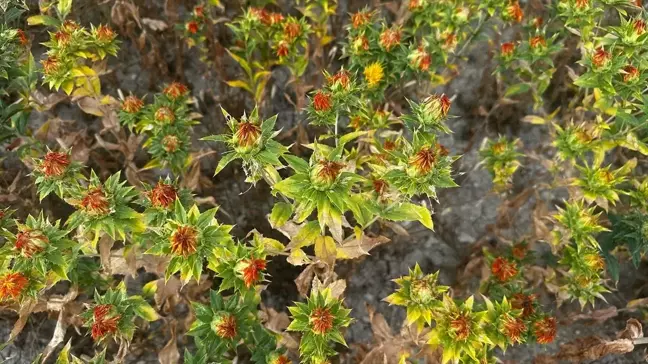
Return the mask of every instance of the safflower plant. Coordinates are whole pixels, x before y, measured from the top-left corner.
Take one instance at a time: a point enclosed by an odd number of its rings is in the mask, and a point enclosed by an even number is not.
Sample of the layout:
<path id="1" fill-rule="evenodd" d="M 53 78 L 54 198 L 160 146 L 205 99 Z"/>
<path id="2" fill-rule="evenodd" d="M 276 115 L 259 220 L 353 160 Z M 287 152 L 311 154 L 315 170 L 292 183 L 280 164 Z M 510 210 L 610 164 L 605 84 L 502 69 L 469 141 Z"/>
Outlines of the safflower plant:
<path id="1" fill-rule="evenodd" d="M 648 251 L 648 182 L 639 169 L 648 152 L 645 91 L 647 42 L 645 14 L 640 2 L 621 0 L 568 0 L 550 8 L 527 6 L 515 0 L 489 0 L 484 2 L 408 0 L 396 8 L 363 8 L 350 15 L 341 37 L 334 28 L 337 2 L 330 0 L 305 1 L 295 12 L 279 12 L 274 5 L 236 9 L 233 20 L 221 28 L 213 17 L 226 8 L 217 1 L 200 2 L 168 17 L 179 21 L 174 32 L 210 68 L 216 30 L 233 38 L 225 53 L 244 74 L 221 82 L 249 93 L 256 106 L 237 115 L 220 106 L 225 123 L 211 135 L 193 135 L 205 131 L 205 117 L 194 111 L 214 107 L 185 81 L 156 84 L 153 96 L 109 90 L 118 96 L 103 95 L 101 78 L 126 41 L 113 29 L 130 30 L 119 2 L 112 11 L 115 27 L 76 20 L 72 0 L 40 2 L 38 15 L 27 17 L 27 24 L 48 26 L 40 70 L 31 53 L 31 35 L 14 26 L 26 7 L 14 1 L 0 3 L 2 10 L 13 9 L 0 29 L 0 95 L 4 140 L 20 136 L 20 155 L 34 185 L 32 212 L 0 208 L 0 305 L 20 315 L 8 342 L 14 341 L 32 313 L 48 310 L 60 312 L 55 335 L 37 360 L 46 361 L 58 350 L 57 363 L 95 363 L 132 361 L 132 348 L 163 325 L 171 337 L 158 356 L 162 362 L 287 364 L 293 362 L 323 364 L 379 355 L 381 362 L 405 364 L 434 358 L 441 363 L 493 363 L 512 346 L 554 343 L 560 326 L 554 307 L 575 301 L 581 310 L 605 301 L 626 257 L 638 267 Z M 344 334 L 359 320 L 345 302 L 346 281 L 338 277 L 335 264 L 363 257 L 416 223 L 428 233 L 434 229 L 433 206 L 444 206 L 442 190 L 460 187 L 462 156 L 443 144 L 452 139 L 456 95 L 439 90 L 457 75 L 472 44 L 486 37 L 490 49 L 486 76 L 497 98 L 489 110 L 479 109 L 486 130 L 496 110 L 520 104 L 533 113 L 519 119 L 547 134 L 546 152 L 539 154 L 510 133 L 485 137 L 474 155 L 492 178 L 494 195 L 504 201 L 492 233 L 502 242 L 473 250 L 470 267 L 480 267 L 481 278 L 448 286 L 440 271 L 428 272 L 417 263 L 403 277 L 393 277 L 392 293 L 379 298 L 405 311 L 404 328 L 398 336 L 388 332 L 373 308 L 367 310 L 375 333 L 391 339 L 367 354 L 348 344 Z M 56 147 L 46 136 L 50 125 L 31 131 L 25 122 L 32 111 L 49 111 L 37 85 L 38 74 L 47 90 L 61 90 L 87 114 L 102 118 L 104 128 L 96 135 L 97 145 L 87 149 L 61 137 Z M 209 150 L 215 141 L 220 155 L 214 171 L 215 181 L 242 174 L 242 186 L 268 192 L 267 221 L 256 221 L 249 231 L 209 194 L 193 139 Z M 567 195 L 556 207 L 534 210 L 535 235 L 499 236 L 502 210 L 559 188 Z M 301 298 L 277 311 L 264 305 L 264 294 L 282 263 L 302 268 L 296 283 Z M 277 66 L 290 71 L 288 98 L 301 124 L 289 130 L 281 129 L 281 115 L 269 115 L 275 99 L 272 73 Z M 550 180 L 516 192 L 516 178 L 532 162 L 542 166 Z M 607 353 L 625 354 L 644 342 L 637 333 L 621 348 L 581 347 L 591 361 Z M 550 97 L 563 72 L 572 98 L 559 109 Z M 95 357 L 77 356 L 70 342 L 87 334 L 95 346 Z M 109 150 L 110 159 L 128 164 L 126 170 L 96 158 L 100 147 Z M 68 216 L 54 219 L 47 203 L 63 204 Z M 141 18 L 131 9 L 133 24 L 158 24 Z M 544 286 L 530 275 L 541 271 Z M 65 334 L 72 325 L 79 334 Z"/>

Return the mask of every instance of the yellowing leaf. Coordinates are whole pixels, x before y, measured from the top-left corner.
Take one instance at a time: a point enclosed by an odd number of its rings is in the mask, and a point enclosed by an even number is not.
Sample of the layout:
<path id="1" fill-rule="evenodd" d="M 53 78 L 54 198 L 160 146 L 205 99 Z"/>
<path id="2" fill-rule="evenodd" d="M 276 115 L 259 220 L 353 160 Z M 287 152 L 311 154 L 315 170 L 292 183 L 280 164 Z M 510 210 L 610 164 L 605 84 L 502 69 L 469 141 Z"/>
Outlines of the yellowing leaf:
<path id="1" fill-rule="evenodd" d="M 310 260 L 304 251 L 298 248 L 292 250 L 287 260 L 290 264 L 297 266 L 303 265 L 309 263 L 311 263 L 311 258 Z"/>
<path id="2" fill-rule="evenodd" d="M 336 253 L 336 244 L 332 237 L 328 236 L 320 236 L 315 239 L 315 255 L 321 260 L 331 264 L 335 261 Z"/>
<path id="3" fill-rule="evenodd" d="M 524 122 L 530 123 L 532 124 L 541 125 L 546 123 L 546 121 L 544 118 L 534 115 L 528 115 L 522 118 L 523 123 Z"/>

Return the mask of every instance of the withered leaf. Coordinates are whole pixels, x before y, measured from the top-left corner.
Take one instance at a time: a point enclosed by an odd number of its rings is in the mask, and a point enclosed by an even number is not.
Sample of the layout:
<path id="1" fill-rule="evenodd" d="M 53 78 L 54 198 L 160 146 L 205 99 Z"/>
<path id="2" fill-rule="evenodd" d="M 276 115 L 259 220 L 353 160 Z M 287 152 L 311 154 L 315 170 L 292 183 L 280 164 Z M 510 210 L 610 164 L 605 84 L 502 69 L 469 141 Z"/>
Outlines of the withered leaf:
<path id="1" fill-rule="evenodd" d="M 169 340 L 166 345 L 162 348 L 158 354 L 158 359 L 161 364 L 174 364 L 178 363 L 180 358 L 180 354 L 178 350 L 176 336 L 176 327 L 177 325 L 175 321 L 171 321 L 170 326 L 170 332 L 171 336 Z"/>
<path id="2" fill-rule="evenodd" d="M 315 266 L 311 264 L 304 269 L 295 280 L 296 285 L 299 293 L 301 297 L 307 297 L 313 279 Z"/>
<path id="3" fill-rule="evenodd" d="M 374 335 L 378 342 L 384 342 L 393 339 L 393 333 L 391 328 L 386 321 L 383 315 L 379 313 L 377 313 L 374 307 L 368 304 L 365 304 L 368 314 L 371 325 L 371 328 Z"/>
<path id="4" fill-rule="evenodd" d="M 386 243 L 390 241 L 390 239 L 384 236 L 372 237 L 363 234 L 359 240 L 354 238 L 351 240 L 344 243 L 337 248 L 337 257 L 341 259 L 354 259 L 364 255 L 369 255 L 369 251 L 374 248 L 378 246 Z"/>

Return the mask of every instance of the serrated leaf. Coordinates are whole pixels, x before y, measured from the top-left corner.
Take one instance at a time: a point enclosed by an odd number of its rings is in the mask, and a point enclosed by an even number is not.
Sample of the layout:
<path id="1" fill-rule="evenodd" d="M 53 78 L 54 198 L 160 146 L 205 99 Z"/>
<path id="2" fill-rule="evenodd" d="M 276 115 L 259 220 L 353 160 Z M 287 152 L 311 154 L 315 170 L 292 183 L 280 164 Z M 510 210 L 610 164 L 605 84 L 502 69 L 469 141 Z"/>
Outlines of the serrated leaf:
<path id="1" fill-rule="evenodd" d="M 283 226 L 289 219 L 293 212 L 293 206 L 290 204 L 281 202 L 274 205 L 271 213 L 269 219 L 269 221 L 272 227 L 275 228 Z"/>

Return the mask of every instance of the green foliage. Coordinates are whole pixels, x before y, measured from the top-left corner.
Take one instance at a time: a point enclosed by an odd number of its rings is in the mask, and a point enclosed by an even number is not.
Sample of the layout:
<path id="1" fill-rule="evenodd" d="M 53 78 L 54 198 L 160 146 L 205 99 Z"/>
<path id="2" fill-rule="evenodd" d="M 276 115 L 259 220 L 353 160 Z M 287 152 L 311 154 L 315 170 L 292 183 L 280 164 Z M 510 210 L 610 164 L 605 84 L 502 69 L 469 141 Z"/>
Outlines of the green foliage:
<path id="1" fill-rule="evenodd" d="M 284 167 L 279 158 L 288 152 L 287 148 L 273 139 L 281 132 L 274 130 L 276 115 L 264 121 L 259 120 L 258 109 L 255 108 L 249 117 L 244 114 L 240 121 L 234 118 L 222 108 L 221 110 L 230 129 L 231 134 L 204 137 L 203 140 L 222 142 L 227 144 L 228 150 L 221 158 L 214 174 L 221 172 L 232 160 L 241 159 L 247 177 L 246 181 L 254 184 L 263 178 L 270 184 L 276 183 L 280 178 L 276 168 Z"/>

